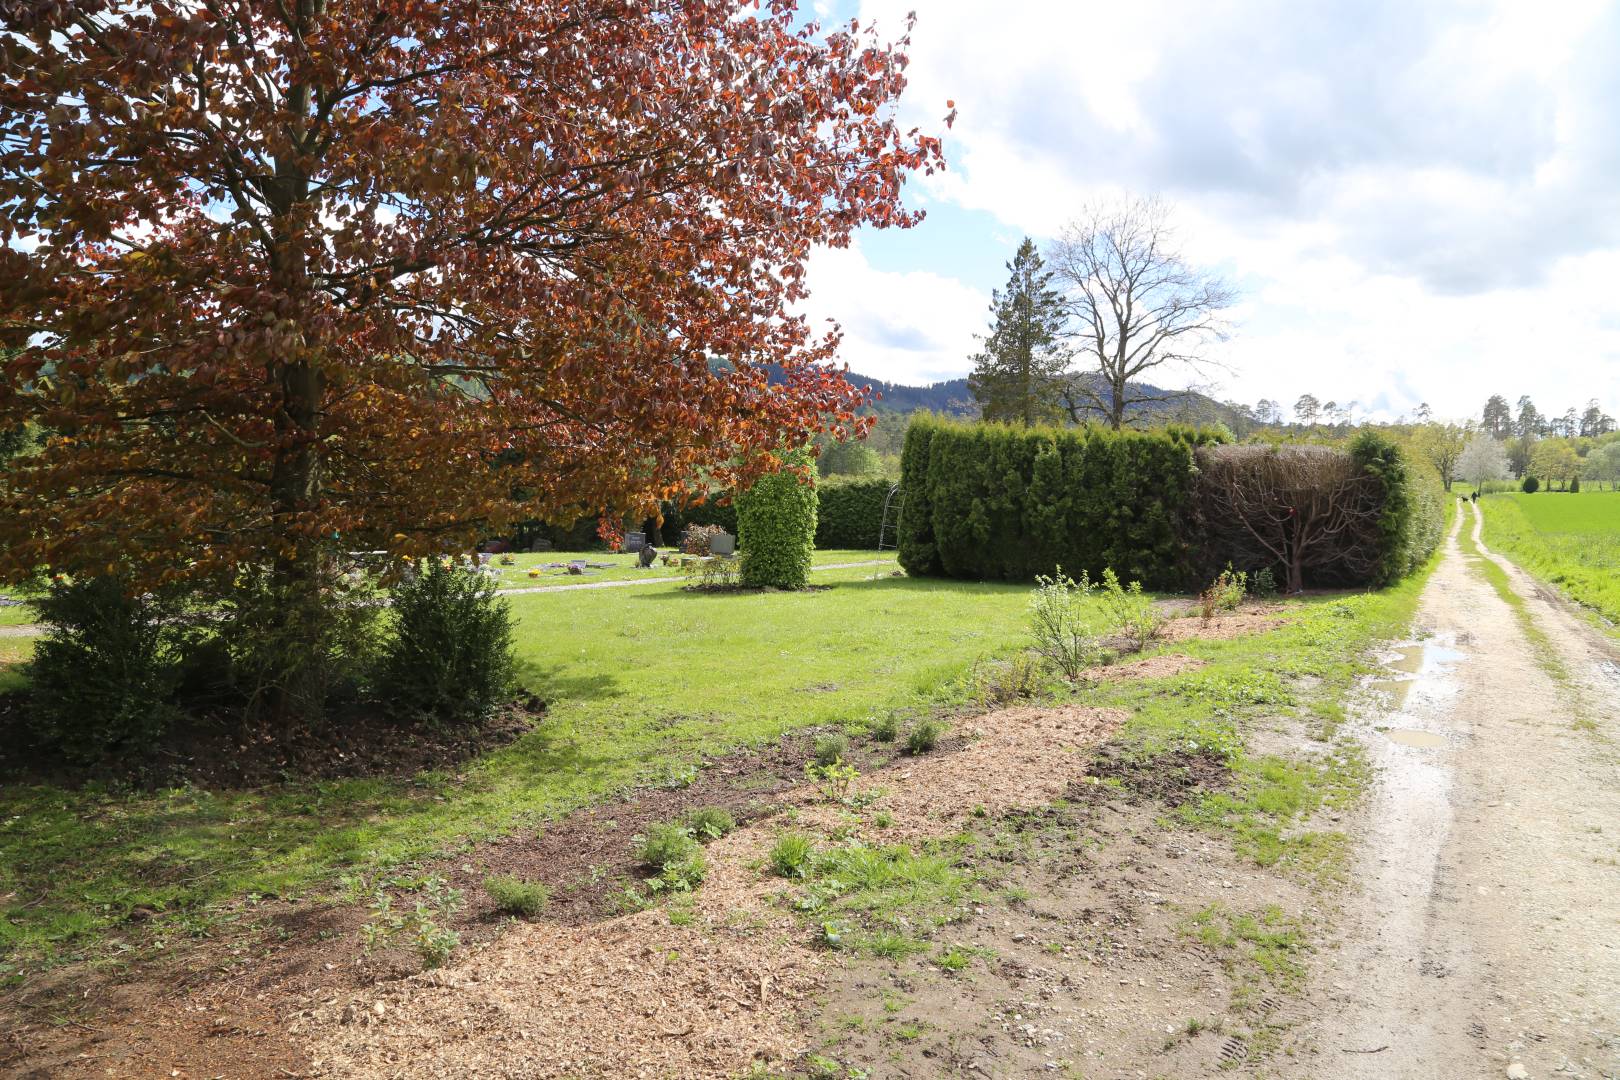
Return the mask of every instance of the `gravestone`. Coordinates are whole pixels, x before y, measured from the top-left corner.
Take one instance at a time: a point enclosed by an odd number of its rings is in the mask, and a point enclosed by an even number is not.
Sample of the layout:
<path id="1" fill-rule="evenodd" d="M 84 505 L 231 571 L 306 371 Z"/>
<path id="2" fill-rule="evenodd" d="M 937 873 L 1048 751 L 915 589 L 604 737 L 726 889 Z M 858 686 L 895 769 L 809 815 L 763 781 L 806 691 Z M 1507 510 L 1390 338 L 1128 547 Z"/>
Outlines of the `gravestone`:
<path id="1" fill-rule="evenodd" d="M 659 553 L 656 547 L 649 545 L 640 549 L 638 562 L 640 568 L 645 569 L 651 567 L 653 563 L 657 558 Z"/>
<path id="2" fill-rule="evenodd" d="M 626 533 L 623 543 L 623 551 L 631 553 L 640 552 L 646 545 L 646 536 L 644 532 L 635 531 Z"/>
<path id="3" fill-rule="evenodd" d="M 734 553 L 736 540 L 730 533 L 721 532 L 711 537 L 709 544 L 709 551 L 711 555 L 727 556 Z"/>

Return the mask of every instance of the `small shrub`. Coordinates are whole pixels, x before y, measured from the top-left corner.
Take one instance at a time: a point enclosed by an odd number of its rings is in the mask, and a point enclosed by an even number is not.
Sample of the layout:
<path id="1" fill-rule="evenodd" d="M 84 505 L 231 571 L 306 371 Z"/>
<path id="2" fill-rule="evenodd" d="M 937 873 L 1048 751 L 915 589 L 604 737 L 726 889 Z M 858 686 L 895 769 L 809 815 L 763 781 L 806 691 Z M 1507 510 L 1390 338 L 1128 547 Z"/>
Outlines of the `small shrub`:
<path id="1" fill-rule="evenodd" d="M 936 720 L 926 719 L 919 722 L 911 731 L 907 740 L 907 752 L 913 755 L 918 755 L 935 750 L 942 733 L 941 725 Z"/>
<path id="2" fill-rule="evenodd" d="M 1540 487 L 1540 482 L 1538 478 L 1533 475 L 1527 474 L 1524 478 L 1521 485 L 1521 490 L 1525 493 L 1536 493 Z"/>
<path id="3" fill-rule="evenodd" d="M 543 883 L 526 881 L 511 875 L 496 875 L 485 879 L 484 887 L 500 912 L 513 915 L 532 916 L 542 912 L 549 902 L 549 890 Z"/>
<path id="4" fill-rule="evenodd" d="M 497 595 L 493 578 L 443 560 L 428 560 L 421 572 L 394 588 L 392 615 L 376 682 L 389 711 L 401 717 L 424 717 L 447 722 L 475 720 L 487 716 L 511 689 L 514 670 L 511 618 L 508 603 Z"/>
<path id="5" fill-rule="evenodd" d="M 1198 597 L 1201 624 L 1208 625 L 1213 619 L 1217 606 L 1217 597 L 1215 589 L 1212 587 L 1200 593 Z"/>
<path id="6" fill-rule="evenodd" d="M 1104 571 L 1102 587 L 1102 600 L 1111 625 L 1123 639 L 1128 651 L 1140 651 L 1162 635 L 1164 627 L 1164 617 L 1155 607 L 1151 598 L 1143 594 L 1140 582 L 1133 581 L 1127 586 L 1122 586 L 1114 572 L 1110 569 Z"/>
<path id="7" fill-rule="evenodd" d="M 854 780 L 858 778 L 859 772 L 854 766 L 844 763 L 839 759 L 828 765 L 810 764 L 806 766 L 806 774 L 816 786 L 824 798 L 831 802 L 846 804 L 850 801 L 850 794 Z"/>
<path id="8" fill-rule="evenodd" d="M 442 920 L 448 920 L 465 906 L 461 890 L 448 887 L 443 877 L 432 877 L 421 884 L 416 902 L 410 912 L 399 912 L 393 905 L 392 897 L 382 889 L 376 893 L 372 908 L 372 919 L 361 927 L 362 942 L 367 952 L 402 935 L 409 938 L 426 968 L 434 968 L 444 965 L 459 944 L 459 934 L 440 924 Z"/>
<path id="9" fill-rule="evenodd" d="M 705 807 L 693 811 L 687 815 L 684 821 L 685 827 L 696 840 L 705 843 L 725 836 L 736 828 L 736 820 L 730 812 L 720 807 Z"/>
<path id="10" fill-rule="evenodd" d="M 1027 653 L 1018 653 L 1006 661 L 993 663 L 982 669 L 975 667 L 973 691 L 975 697 L 982 707 L 1000 707 L 1015 701 L 1033 698 L 1040 692 L 1041 683 L 1040 659 Z"/>
<path id="11" fill-rule="evenodd" d="M 1570 479 L 1567 491 L 1571 493 L 1578 493 L 1580 490 L 1580 480 L 1578 476 L 1575 476 Z"/>
<path id="12" fill-rule="evenodd" d="M 700 590 L 734 588 L 739 585 L 742 563 L 741 558 L 736 556 L 708 556 L 697 561 L 683 564 L 680 569 L 687 580 L 686 588 Z"/>
<path id="13" fill-rule="evenodd" d="M 809 836 L 799 832 L 789 832 L 781 835 L 771 849 L 769 860 L 772 871 L 778 876 L 793 879 L 801 879 L 807 876 L 812 866 L 814 855 L 814 844 Z"/>
<path id="14" fill-rule="evenodd" d="M 1093 587 L 1084 571 L 1078 581 L 1070 578 L 1058 568 L 1054 577 L 1037 576 L 1037 587 L 1031 599 L 1029 618 L 1038 653 L 1069 680 L 1077 680 L 1101 658 L 1101 645 L 1089 624 L 1089 598 Z"/>
<path id="15" fill-rule="evenodd" d="M 871 738 L 877 741 L 886 743 L 895 741 L 899 735 L 899 720 L 893 713 L 886 713 L 877 717 L 873 720 L 869 730 Z"/>
<path id="16" fill-rule="evenodd" d="M 1273 570 L 1269 566 L 1261 569 L 1250 575 L 1251 591 L 1256 595 L 1267 598 L 1275 597 L 1278 593 L 1278 588 Z"/>
<path id="17" fill-rule="evenodd" d="M 129 596 L 115 578 L 99 578 L 77 581 L 56 578 L 35 605 L 46 630 L 28 667 L 33 690 L 29 721 L 35 737 L 74 761 L 91 763 L 113 754 L 150 751 L 178 715 L 169 699 L 178 682 L 178 655 L 164 607 L 148 597 Z"/>
<path id="18" fill-rule="evenodd" d="M 813 746 L 813 763 L 819 766 L 828 766 L 836 764 L 843 760 L 848 751 L 848 741 L 846 736 L 840 733 L 827 733 L 816 736 Z"/>
<path id="19" fill-rule="evenodd" d="M 236 695 L 246 701 L 249 713 L 269 708 L 307 722 L 319 719 L 330 701 L 340 695 L 354 695 L 376 665 L 380 610 L 371 581 L 359 572 L 339 572 L 340 560 L 331 553 L 322 554 L 314 581 L 288 581 L 266 568 L 245 570 L 218 600 L 217 611 L 222 618 L 219 636 L 229 657 L 229 679 Z"/>
<path id="20" fill-rule="evenodd" d="M 1215 594 L 1216 607 L 1225 611 L 1234 611 L 1241 605 L 1247 593 L 1247 576 L 1244 572 L 1236 571 L 1229 564 L 1217 577 L 1209 590 Z"/>

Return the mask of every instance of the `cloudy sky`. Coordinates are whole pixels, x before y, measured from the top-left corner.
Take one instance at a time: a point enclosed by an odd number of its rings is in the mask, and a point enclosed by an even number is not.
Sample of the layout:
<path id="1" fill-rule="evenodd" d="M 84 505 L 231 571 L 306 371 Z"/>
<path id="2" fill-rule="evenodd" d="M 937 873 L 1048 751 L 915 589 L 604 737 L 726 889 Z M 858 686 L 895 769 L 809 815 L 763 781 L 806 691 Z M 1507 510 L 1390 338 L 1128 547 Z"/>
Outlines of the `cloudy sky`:
<path id="1" fill-rule="evenodd" d="M 916 384 L 965 374 L 1006 260 L 1025 233 L 1044 243 L 1087 201 L 1126 193 L 1157 194 L 1173 204 L 1184 252 L 1239 286 L 1236 331 L 1213 378 L 1220 398 L 1291 402 L 1306 391 L 1389 419 L 1428 401 L 1440 416 L 1474 416 L 1489 393 L 1530 394 L 1544 413 L 1598 399 L 1620 412 L 1620 4 L 1593 0 L 1301 2 L 1297 0 L 1002 0 L 818 0 L 824 24 L 856 17 L 898 34 L 909 9 L 918 12 L 903 120 L 945 137 L 949 171 L 908 188 L 929 219 L 912 231 L 865 232 L 851 249 L 818 253 L 811 271 L 812 316 L 837 318 L 846 332 L 843 359 L 863 375 Z M 940 123 L 950 98 L 959 110 L 952 131 Z"/>

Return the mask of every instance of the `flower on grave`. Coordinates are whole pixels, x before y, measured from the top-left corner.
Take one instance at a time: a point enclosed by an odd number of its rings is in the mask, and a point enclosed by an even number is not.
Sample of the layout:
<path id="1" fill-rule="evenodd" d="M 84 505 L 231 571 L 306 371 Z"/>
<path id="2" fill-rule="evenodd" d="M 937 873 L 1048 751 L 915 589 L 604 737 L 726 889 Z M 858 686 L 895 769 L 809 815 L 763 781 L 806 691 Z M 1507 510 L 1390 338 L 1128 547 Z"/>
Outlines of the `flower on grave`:
<path id="1" fill-rule="evenodd" d="M 527 576 L 531 578 L 537 578 L 540 576 L 540 572 L 538 568 L 532 568 L 527 571 Z"/>

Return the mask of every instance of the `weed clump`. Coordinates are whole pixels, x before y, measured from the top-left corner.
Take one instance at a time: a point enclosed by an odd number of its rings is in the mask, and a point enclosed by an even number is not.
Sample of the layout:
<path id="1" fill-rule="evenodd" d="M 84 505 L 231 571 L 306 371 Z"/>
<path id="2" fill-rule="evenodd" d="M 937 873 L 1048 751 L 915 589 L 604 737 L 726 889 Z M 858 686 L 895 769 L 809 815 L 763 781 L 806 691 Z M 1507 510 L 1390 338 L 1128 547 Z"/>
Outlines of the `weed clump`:
<path id="1" fill-rule="evenodd" d="M 907 740 L 907 752 L 913 755 L 918 755 L 936 750 L 943 729 L 937 720 L 925 719 L 917 724 L 910 733 Z"/>
<path id="2" fill-rule="evenodd" d="M 549 902 L 549 890 L 543 883 L 527 881 L 512 875 L 497 875 L 486 878 L 484 885 L 485 891 L 495 903 L 497 910 L 505 914 L 528 916 L 534 916 L 543 911 Z"/>
<path id="3" fill-rule="evenodd" d="M 647 886 L 652 891 L 688 892 L 697 887 L 706 876 L 707 866 L 701 847 L 688 827 L 672 823 L 653 824 L 644 836 L 638 838 L 637 857 L 644 867 L 656 874 Z"/>
<path id="4" fill-rule="evenodd" d="M 848 738 L 841 733 L 828 733 L 817 736 L 814 741 L 812 757 L 815 765 L 823 767 L 835 765 L 841 762 L 848 752 Z"/>
<path id="5" fill-rule="evenodd" d="M 786 878 L 805 878 L 811 869 L 814 856 L 814 844 L 810 837 L 802 833 L 790 832 L 781 835 L 771 849 L 769 860 L 772 871 L 778 876 Z"/>
<path id="6" fill-rule="evenodd" d="M 702 844 L 725 836 L 736 828 L 736 820 L 730 812 L 720 807 L 704 807 L 690 812 L 684 820 L 684 824 L 691 836 Z"/>

